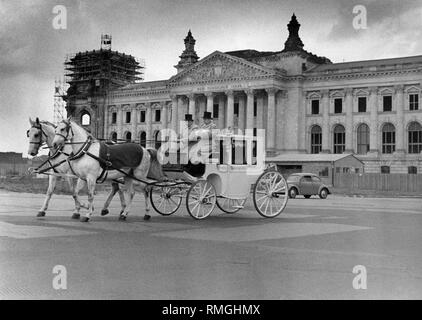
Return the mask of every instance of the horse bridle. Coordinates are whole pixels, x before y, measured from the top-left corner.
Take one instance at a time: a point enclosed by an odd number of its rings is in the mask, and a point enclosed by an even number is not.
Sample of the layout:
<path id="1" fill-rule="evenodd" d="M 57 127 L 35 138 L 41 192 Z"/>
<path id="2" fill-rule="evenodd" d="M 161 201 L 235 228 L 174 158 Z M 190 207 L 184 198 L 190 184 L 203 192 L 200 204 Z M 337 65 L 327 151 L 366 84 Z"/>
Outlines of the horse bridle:
<path id="1" fill-rule="evenodd" d="M 42 139 L 42 135 L 43 135 L 47 138 L 48 137 L 47 135 L 42 128 L 42 126 L 40 123 L 39 126 L 34 125 L 30 128 L 34 128 L 39 130 L 38 134 L 39 136 L 39 141 L 31 141 L 28 143 L 33 144 L 37 144 L 39 149 L 43 143 Z M 29 139 L 29 133 L 30 129 L 28 130 L 27 131 L 27 136 Z"/>
<path id="2" fill-rule="evenodd" d="M 58 133 L 56 132 L 55 134 L 64 138 L 64 142 L 66 142 L 69 138 L 69 132 L 72 131 L 72 137 L 73 135 L 73 130 L 70 122 L 67 122 L 63 120 L 62 122 L 66 124 L 66 136 L 62 135 L 64 134 Z"/>

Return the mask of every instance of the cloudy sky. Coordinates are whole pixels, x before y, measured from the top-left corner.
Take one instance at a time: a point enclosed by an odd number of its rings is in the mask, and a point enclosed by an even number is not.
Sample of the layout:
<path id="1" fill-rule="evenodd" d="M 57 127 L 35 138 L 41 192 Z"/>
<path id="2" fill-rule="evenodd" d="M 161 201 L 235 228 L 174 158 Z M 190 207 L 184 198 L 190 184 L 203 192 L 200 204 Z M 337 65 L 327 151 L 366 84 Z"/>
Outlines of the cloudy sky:
<path id="1" fill-rule="evenodd" d="M 175 66 L 184 47 L 183 40 L 190 28 L 197 41 L 195 49 L 201 58 L 216 50 L 223 51 L 250 49 L 269 51 L 280 51 L 287 37 L 286 25 L 294 11 L 301 25 L 300 34 L 306 50 L 329 58 L 334 62 L 374 59 L 415 55 L 422 55 L 422 1 L 412 0 L 233 0 L 33 0 L 0 0 L 0 151 L 27 152 L 27 140 L 24 132 L 29 128 L 28 117 L 38 117 L 48 120 L 53 120 L 53 105 L 54 79 L 63 75 L 63 64 L 66 54 L 100 48 L 100 33 L 111 33 L 113 37 L 112 49 L 146 59 L 146 81 L 165 79 L 175 74 Z M 353 29 L 353 7 L 360 4 L 367 8 L 367 30 L 357 30 Z M 52 11 L 56 5 L 64 5 L 67 10 L 67 30 L 54 30 L 52 23 L 55 15 Z"/>

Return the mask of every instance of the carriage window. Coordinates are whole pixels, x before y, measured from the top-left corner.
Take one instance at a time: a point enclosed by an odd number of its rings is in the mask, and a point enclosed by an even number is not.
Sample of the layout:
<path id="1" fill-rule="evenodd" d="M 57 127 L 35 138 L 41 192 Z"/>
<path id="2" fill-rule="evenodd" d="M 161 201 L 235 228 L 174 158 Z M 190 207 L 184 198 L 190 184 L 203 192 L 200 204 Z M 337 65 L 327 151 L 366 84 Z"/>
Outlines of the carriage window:
<path id="1" fill-rule="evenodd" d="M 161 120 L 161 110 L 155 110 L 155 122 L 160 122 Z"/>
<path id="2" fill-rule="evenodd" d="M 91 119 L 90 114 L 88 113 L 84 113 L 81 118 L 81 121 L 82 125 L 90 125 Z"/>

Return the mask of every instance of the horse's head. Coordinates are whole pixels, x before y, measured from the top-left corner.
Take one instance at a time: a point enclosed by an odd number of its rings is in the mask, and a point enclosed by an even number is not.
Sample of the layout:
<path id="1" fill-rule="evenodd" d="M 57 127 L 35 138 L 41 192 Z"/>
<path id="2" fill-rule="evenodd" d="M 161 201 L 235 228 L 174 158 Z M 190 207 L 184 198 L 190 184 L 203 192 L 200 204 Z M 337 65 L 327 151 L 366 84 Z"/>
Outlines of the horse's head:
<path id="1" fill-rule="evenodd" d="M 53 141 L 53 148 L 56 150 L 64 145 L 67 140 L 71 140 L 72 139 L 74 134 L 72 128 L 72 126 L 70 118 L 66 119 L 68 120 L 62 120 L 57 126 L 55 131 L 55 135 Z"/>
<path id="2" fill-rule="evenodd" d="M 28 154 L 32 156 L 36 156 L 37 155 L 42 144 L 44 144 L 47 140 L 47 136 L 43 129 L 42 125 L 37 117 L 35 121 L 33 121 L 30 117 L 29 120 L 31 126 L 29 130 L 27 130 L 27 136 L 29 139 L 29 143 Z"/>

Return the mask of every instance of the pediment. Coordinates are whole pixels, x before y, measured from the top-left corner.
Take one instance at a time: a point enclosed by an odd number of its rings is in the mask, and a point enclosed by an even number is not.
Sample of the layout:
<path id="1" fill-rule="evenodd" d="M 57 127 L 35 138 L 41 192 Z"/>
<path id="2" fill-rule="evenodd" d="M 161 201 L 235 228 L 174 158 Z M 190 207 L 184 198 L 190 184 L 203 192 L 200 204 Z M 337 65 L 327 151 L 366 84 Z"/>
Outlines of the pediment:
<path id="1" fill-rule="evenodd" d="M 244 59 L 231 56 L 217 51 L 203 59 L 170 79 L 169 83 L 182 83 L 201 82 L 205 81 L 238 80 L 244 78 L 248 79 L 257 77 L 270 76 L 275 74 L 273 70 L 264 67 L 250 62 Z"/>

